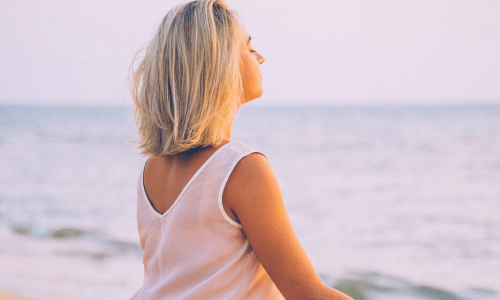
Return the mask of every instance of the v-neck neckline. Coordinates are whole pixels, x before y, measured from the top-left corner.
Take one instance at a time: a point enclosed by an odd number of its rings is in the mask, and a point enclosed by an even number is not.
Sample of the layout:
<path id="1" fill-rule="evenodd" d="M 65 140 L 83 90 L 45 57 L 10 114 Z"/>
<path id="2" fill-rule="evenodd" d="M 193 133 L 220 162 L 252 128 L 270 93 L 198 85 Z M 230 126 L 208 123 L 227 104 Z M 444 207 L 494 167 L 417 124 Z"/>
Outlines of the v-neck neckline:
<path id="1" fill-rule="evenodd" d="M 144 165 L 141 175 L 141 183 L 143 195 L 146 202 L 148 206 L 155 216 L 159 217 L 161 219 L 167 215 L 179 201 L 184 193 L 190 185 L 203 170 L 208 164 L 217 154 L 219 152 L 223 149 L 228 145 L 233 142 L 230 141 L 215 151 L 204 163 L 190 179 L 176 199 L 172 204 L 167 211 L 161 214 L 154 208 L 151 202 L 146 193 L 144 185 L 144 171 L 147 163 L 147 159 Z"/>

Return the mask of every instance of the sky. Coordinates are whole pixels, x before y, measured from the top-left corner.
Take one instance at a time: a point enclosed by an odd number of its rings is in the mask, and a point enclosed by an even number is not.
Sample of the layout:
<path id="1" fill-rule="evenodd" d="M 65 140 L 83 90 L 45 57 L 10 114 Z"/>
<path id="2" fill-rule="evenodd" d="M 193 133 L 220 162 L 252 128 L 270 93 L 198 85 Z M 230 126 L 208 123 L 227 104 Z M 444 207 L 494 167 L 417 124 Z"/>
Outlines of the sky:
<path id="1" fill-rule="evenodd" d="M 252 37 L 252 44 L 267 60 L 261 67 L 265 95 L 257 102 L 262 105 L 294 105 L 325 104 L 330 105 L 425 104 L 500 104 L 500 0 L 346 0 L 342 1 L 326 0 L 293 1 L 287 0 L 227 0 L 229 7 L 238 13 L 245 27 Z M 47 0 L 1 0 L 0 5 L 0 103 L 118 105 L 131 103 L 127 85 L 128 72 L 134 55 L 149 42 L 163 17 L 171 7 L 186 1 L 134 0 Z"/>

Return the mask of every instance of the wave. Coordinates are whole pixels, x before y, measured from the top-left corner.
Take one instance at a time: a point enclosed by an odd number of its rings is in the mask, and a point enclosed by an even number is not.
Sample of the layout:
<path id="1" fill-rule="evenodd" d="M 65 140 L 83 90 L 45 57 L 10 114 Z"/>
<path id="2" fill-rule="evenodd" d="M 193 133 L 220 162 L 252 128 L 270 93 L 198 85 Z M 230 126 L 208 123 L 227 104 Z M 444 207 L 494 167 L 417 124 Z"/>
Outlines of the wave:
<path id="1" fill-rule="evenodd" d="M 337 278 L 326 275 L 319 275 L 324 283 L 348 295 L 357 300 L 399 299 L 421 299 L 444 300 L 461 300 L 472 299 L 476 300 L 497 299 L 500 293 L 494 290 L 479 288 L 469 288 L 459 292 L 446 290 L 438 287 L 416 284 L 404 279 L 396 278 L 373 272 L 367 273 L 353 273 L 344 278 Z"/>
<path id="2" fill-rule="evenodd" d="M 76 228 L 63 228 L 51 230 L 35 226 L 27 225 L 13 225 L 10 230 L 18 236 L 23 236 L 33 241 L 36 240 L 38 245 L 43 247 L 43 239 L 48 242 L 55 241 L 64 244 L 75 242 L 73 246 L 67 246 L 62 250 L 52 254 L 66 256 L 88 256 L 100 260 L 106 258 L 130 254 L 136 256 L 141 256 L 143 252 L 142 248 L 138 244 L 114 239 L 108 239 L 102 232 L 89 231 Z M 89 244 L 93 245 L 92 251 L 87 250 Z M 79 241 L 87 243 L 83 247 Z"/>

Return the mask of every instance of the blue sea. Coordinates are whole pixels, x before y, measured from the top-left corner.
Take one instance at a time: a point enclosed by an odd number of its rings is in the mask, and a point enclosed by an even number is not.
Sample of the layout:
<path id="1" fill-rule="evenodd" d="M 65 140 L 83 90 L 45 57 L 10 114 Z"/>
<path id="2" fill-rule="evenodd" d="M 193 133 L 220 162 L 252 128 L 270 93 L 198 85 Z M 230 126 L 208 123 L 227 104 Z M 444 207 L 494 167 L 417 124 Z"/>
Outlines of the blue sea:
<path id="1" fill-rule="evenodd" d="M 288 211 L 299 239 L 325 283 L 349 294 L 356 300 L 373 299 L 500 299 L 500 106 L 470 106 L 262 107 L 249 105 L 241 107 L 234 124 L 231 140 L 240 141 L 266 154 L 279 181 Z M 145 158 L 140 155 L 132 142 L 137 138 L 131 107 L 35 106 L 0 106 L 0 290 L 51 300 L 66 299 L 128 299 L 142 284 L 142 250 L 139 245 L 136 224 L 136 190 L 138 177 Z"/>

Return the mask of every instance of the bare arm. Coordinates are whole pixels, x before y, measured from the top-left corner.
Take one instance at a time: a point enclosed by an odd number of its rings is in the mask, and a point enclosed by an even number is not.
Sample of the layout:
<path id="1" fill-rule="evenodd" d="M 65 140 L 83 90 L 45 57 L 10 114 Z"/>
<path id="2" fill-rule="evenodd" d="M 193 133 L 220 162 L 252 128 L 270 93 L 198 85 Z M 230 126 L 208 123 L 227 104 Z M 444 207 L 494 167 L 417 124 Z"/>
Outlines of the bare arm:
<path id="1" fill-rule="evenodd" d="M 323 284 L 296 236 L 288 216 L 277 180 L 268 161 L 264 156 L 255 153 L 243 158 L 235 167 L 228 180 L 223 195 L 223 204 L 234 214 L 242 225 L 246 235 L 257 257 L 281 293 L 287 300 L 300 299 L 334 299 L 343 300 L 352 299 L 344 294 Z"/>

